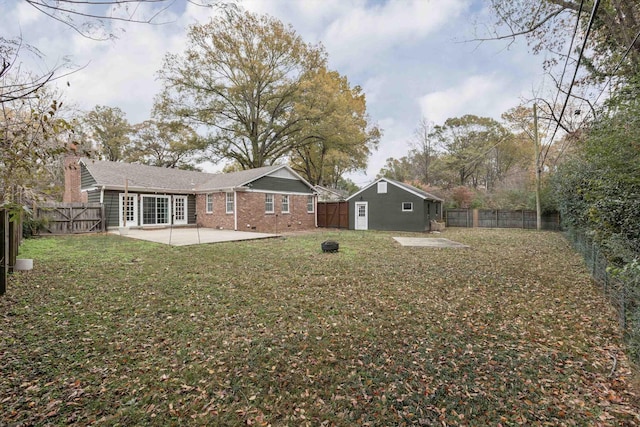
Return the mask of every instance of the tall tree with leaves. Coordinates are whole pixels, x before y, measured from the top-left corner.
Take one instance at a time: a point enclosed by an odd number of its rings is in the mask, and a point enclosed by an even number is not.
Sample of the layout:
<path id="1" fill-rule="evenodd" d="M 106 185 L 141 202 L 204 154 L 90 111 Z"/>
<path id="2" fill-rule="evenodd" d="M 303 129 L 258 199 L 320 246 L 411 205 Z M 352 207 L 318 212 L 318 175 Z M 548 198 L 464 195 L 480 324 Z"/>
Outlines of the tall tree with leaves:
<path id="1" fill-rule="evenodd" d="M 56 159 L 70 148 L 72 137 L 72 128 L 66 120 L 60 116 L 60 105 L 57 101 L 57 94 L 40 89 L 38 97 L 22 99 L 0 103 L 0 205 L 16 207 L 25 201 L 34 199 L 51 192 L 48 184 L 53 182 L 47 174 L 51 171 L 50 166 L 55 163 Z M 7 84 L 16 85 L 12 82 Z"/>
<path id="2" fill-rule="evenodd" d="M 81 121 L 83 130 L 97 154 L 101 159 L 111 161 L 127 161 L 131 148 L 131 137 L 133 130 L 131 125 L 126 118 L 126 114 L 118 107 L 100 106 L 96 106 L 92 110 L 85 114 Z"/>
<path id="3" fill-rule="evenodd" d="M 414 169 L 411 160 L 408 156 L 404 156 L 399 159 L 391 157 L 386 159 L 385 164 L 377 174 L 378 179 L 382 177 L 391 179 L 402 182 L 410 181 L 415 178 Z"/>
<path id="4" fill-rule="evenodd" d="M 487 185 L 489 177 L 487 173 L 490 168 L 495 168 L 492 153 L 496 147 L 505 142 L 510 134 L 494 119 L 472 115 L 466 115 L 462 117 L 446 119 L 444 125 L 435 127 L 436 134 L 445 153 L 443 160 L 449 167 L 457 172 L 459 185 L 471 185 L 476 188 L 483 179 Z"/>
<path id="5" fill-rule="evenodd" d="M 344 174 L 365 168 L 371 151 L 377 147 L 381 132 L 377 126 L 371 125 L 366 113 L 366 99 L 359 86 L 351 88 L 346 77 L 340 76 L 339 73 L 322 68 L 305 79 L 301 87 L 302 93 L 292 112 L 299 118 L 302 125 L 297 137 L 300 143 L 294 145 L 290 158 L 290 162 L 293 168 L 312 184 L 335 187 Z"/>
<path id="6" fill-rule="evenodd" d="M 131 150 L 128 157 L 128 161 L 156 166 L 170 168 L 187 169 L 191 170 L 195 169 L 195 157 L 203 148 L 204 142 L 191 127 L 176 121 L 168 122 L 149 120 L 133 126 L 134 130 Z"/>
<path id="7" fill-rule="evenodd" d="M 215 158 L 233 160 L 245 169 L 268 165 L 288 155 L 292 149 L 308 142 L 298 136 L 306 119 L 294 113 L 294 109 L 301 96 L 301 87 L 310 74 L 324 66 L 326 60 L 323 48 L 305 43 L 292 28 L 271 17 L 246 13 L 241 15 L 218 18 L 207 24 L 190 26 L 185 54 L 170 54 L 165 57 L 164 66 L 158 73 L 165 87 L 158 100 L 164 111 L 188 120 L 209 131 L 210 150 Z"/>

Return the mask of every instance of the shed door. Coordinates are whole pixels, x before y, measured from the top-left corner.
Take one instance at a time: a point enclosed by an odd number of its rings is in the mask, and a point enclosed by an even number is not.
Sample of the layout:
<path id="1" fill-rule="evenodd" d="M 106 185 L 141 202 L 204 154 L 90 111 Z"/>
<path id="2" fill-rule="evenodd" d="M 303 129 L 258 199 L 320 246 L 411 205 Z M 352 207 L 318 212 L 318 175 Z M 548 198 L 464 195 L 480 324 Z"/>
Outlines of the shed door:
<path id="1" fill-rule="evenodd" d="M 368 230 L 368 202 L 355 202 L 355 230 Z"/>

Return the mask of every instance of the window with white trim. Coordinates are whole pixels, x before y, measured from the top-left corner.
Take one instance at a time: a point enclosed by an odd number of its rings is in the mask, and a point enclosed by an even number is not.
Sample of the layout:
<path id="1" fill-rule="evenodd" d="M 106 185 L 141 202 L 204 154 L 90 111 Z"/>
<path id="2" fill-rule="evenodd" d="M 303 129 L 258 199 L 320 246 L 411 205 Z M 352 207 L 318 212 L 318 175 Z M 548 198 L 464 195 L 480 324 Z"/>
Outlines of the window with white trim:
<path id="1" fill-rule="evenodd" d="M 413 210 L 413 203 L 411 202 L 403 202 L 402 205 L 402 211 L 405 212 L 412 212 Z"/>
<path id="2" fill-rule="evenodd" d="M 310 195 L 308 196 L 307 197 L 307 212 L 309 213 L 313 213 L 314 211 L 314 196 Z"/>
<path id="3" fill-rule="evenodd" d="M 289 213 L 289 195 L 282 195 L 281 202 L 281 212 L 284 213 Z"/>
<path id="4" fill-rule="evenodd" d="M 274 195 L 272 194 L 265 194 L 265 212 L 268 213 L 274 213 Z"/>
<path id="5" fill-rule="evenodd" d="M 234 194 L 233 192 L 229 192 L 227 193 L 226 194 L 226 213 L 233 213 L 234 211 Z"/>
<path id="6" fill-rule="evenodd" d="M 380 194 L 387 193 L 387 182 L 385 181 L 381 181 L 377 183 L 377 193 Z"/>
<path id="7" fill-rule="evenodd" d="M 213 211 L 213 195 L 211 194 L 206 194 L 206 213 L 212 213 Z"/>

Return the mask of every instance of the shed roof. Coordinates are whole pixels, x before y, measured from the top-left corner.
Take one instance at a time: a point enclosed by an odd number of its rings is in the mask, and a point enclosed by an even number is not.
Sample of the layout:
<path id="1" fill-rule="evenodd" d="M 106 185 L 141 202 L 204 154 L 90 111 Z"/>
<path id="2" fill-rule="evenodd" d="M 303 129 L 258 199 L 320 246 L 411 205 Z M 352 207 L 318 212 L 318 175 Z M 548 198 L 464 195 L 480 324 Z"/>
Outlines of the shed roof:
<path id="1" fill-rule="evenodd" d="M 375 185 L 381 181 L 385 181 L 399 188 L 409 192 L 425 200 L 438 201 L 442 202 L 443 200 L 427 192 L 408 184 L 397 181 L 392 179 L 386 178 L 379 178 L 370 184 L 362 188 L 362 189 L 350 196 L 347 200 L 349 200 L 353 198 Z"/>

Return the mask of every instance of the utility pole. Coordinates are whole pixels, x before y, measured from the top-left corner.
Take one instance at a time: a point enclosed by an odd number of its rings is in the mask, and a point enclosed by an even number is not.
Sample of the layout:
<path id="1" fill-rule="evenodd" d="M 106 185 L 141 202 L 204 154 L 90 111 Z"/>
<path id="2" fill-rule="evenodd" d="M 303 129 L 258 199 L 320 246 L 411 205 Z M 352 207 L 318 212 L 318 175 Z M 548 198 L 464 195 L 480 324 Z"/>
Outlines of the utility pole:
<path id="1" fill-rule="evenodd" d="M 536 209 L 536 229 L 541 231 L 541 213 L 540 190 L 541 185 L 540 180 L 541 176 L 540 153 L 540 149 L 538 131 L 538 127 L 537 104 L 534 103 L 533 107 L 534 121 L 535 164 L 535 187 Z"/>

